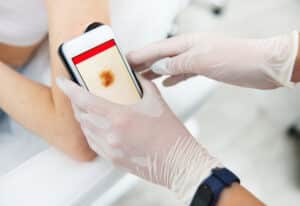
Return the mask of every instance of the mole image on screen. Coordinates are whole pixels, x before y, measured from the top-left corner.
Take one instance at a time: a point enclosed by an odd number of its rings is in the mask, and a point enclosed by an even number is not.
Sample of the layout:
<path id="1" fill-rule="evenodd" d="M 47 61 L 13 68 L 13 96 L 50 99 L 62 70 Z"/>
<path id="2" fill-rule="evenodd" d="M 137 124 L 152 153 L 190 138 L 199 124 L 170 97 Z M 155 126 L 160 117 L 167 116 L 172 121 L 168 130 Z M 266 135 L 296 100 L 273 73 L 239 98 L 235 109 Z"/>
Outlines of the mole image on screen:
<path id="1" fill-rule="evenodd" d="M 123 60 L 119 50 L 114 40 L 110 40 L 79 55 L 71 59 L 76 66 L 86 86 L 90 92 L 98 96 L 103 97 L 113 102 L 121 104 L 133 104 L 140 100 L 140 96 L 132 78 L 128 71 L 127 67 Z"/>

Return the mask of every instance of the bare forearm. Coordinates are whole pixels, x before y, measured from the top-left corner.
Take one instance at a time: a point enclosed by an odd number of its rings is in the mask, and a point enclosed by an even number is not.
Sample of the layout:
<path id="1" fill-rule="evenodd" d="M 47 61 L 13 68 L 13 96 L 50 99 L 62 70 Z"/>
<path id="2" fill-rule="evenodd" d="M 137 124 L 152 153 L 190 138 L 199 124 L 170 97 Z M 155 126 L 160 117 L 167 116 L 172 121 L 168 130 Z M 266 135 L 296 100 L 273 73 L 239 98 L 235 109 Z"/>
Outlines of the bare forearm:
<path id="1" fill-rule="evenodd" d="M 108 0 L 91 0 L 87 1 L 77 0 L 67 0 L 63 1 L 59 0 L 45 0 L 49 21 L 49 32 L 50 52 L 52 72 L 52 82 L 51 93 L 56 117 L 61 124 L 68 123 L 66 129 L 70 134 L 74 133 L 78 135 L 79 143 L 84 141 L 82 148 L 87 150 L 87 144 L 78 123 L 74 118 L 72 108 L 68 99 L 58 88 L 55 81 L 57 76 L 62 76 L 69 77 L 69 76 L 59 58 L 57 51 L 60 44 L 72 38 L 81 34 L 85 30 L 86 26 L 92 22 L 97 21 L 108 23 L 109 11 L 108 4 Z M 96 155 L 89 148 L 89 152 L 77 153 L 90 158 L 91 154 Z"/>
<path id="2" fill-rule="evenodd" d="M 56 76 L 68 76 L 68 75 L 57 54 L 57 49 L 61 43 L 74 37 L 82 33 L 87 25 L 94 21 L 101 21 L 108 24 L 108 1 L 104 0 L 91 0 L 87 1 L 75 0 L 67 0 L 63 1 L 57 0 L 46 0 L 49 20 L 49 30 L 50 50 L 52 70 L 52 87 L 50 88 L 29 80 L 14 71 L 4 63 L 0 63 L 0 108 L 4 109 L 8 114 L 25 127 L 47 140 L 51 144 L 63 151 L 72 157 L 79 160 L 89 160 L 95 157 L 95 153 L 90 149 L 82 132 L 78 123 L 74 118 L 72 108 L 68 100 L 56 86 L 55 82 Z M 34 48 L 21 53 L 23 58 L 19 56 L 12 56 L 18 60 L 23 59 L 27 60 Z M 5 56 L 0 60 L 11 60 Z"/>
<path id="3" fill-rule="evenodd" d="M 56 146 L 58 148 L 74 158 L 80 160 L 87 160 L 93 158 L 94 154 L 90 150 L 85 140 L 82 136 L 81 130 L 73 131 L 68 128 L 72 127 L 71 122 L 65 121 L 68 118 L 61 118 L 55 110 L 51 89 L 41 84 L 32 81 L 21 75 L 3 63 L 0 63 L 0 108 L 6 112 L 14 119 L 26 128 L 32 131 L 43 138 L 52 145 Z M 78 127 L 77 122 L 76 125 Z"/>
<path id="4" fill-rule="evenodd" d="M 0 63 L 0 107 L 5 111 L 12 117 L 26 127 L 31 129 L 40 134 L 46 134 L 47 132 L 40 131 L 52 126 L 43 127 L 44 122 L 49 120 L 49 122 L 53 119 L 55 115 L 53 106 L 52 101 L 51 90 L 45 86 L 34 82 L 22 76 L 3 63 Z"/>
<path id="5" fill-rule="evenodd" d="M 40 45 L 41 42 L 39 42 L 35 44 L 30 46 L 21 46 L 9 45 L 4 43 L 0 43 L 0 61 L 17 69 L 17 68 L 21 67 L 29 61 L 33 55 Z"/>
<path id="6" fill-rule="evenodd" d="M 218 206 L 264 206 L 264 204 L 260 201 L 253 195 L 248 191 L 238 184 L 234 184 L 229 188 L 224 190 L 221 195 L 220 199 L 217 205 Z"/>
<path id="7" fill-rule="evenodd" d="M 69 101 L 56 86 L 55 82 L 56 76 L 62 76 L 69 77 L 57 54 L 57 49 L 61 43 L 74 37 L 81 34 L 89 23 L 96 21 L 101 21 L 108 24 L 108 1 L 104 0 L 91 0 L 87 1 L 75 0 L 67 0 L 63 1 L 57 0 L 46 0 L 49 20 L 49 30 L 50 50 L 52 74 L 52 87 L 48 88 L 26 79 L 3 64 L 1 65 L 0 90 L 0 106 L 15 119 L 27 128 L 34 132 L 46 140 L 51 144 L 63 151 L 72 157 L 79 160 L 89 160 L 95 157 L 95 153 L 90 149 L 87 143 L 78 123 L 75 119 Z"/>

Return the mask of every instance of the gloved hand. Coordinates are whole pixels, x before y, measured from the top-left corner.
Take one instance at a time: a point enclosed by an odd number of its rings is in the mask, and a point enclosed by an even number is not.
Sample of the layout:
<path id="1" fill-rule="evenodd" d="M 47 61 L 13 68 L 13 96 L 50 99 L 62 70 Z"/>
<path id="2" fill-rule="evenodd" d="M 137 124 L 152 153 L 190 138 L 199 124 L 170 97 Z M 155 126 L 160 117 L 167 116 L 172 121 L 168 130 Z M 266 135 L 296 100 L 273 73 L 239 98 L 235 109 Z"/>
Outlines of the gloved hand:
<path id="1" fill-rule="evenodd" d="M 201 182 L 209 176 L 212 169 L 218 167 L 222 166 L 218 160 L 210 155 L 190 134 L 183 125 L 170 110 L 161 97 L 156 87 L 149 80 L 141 79 L 141 83 L 143 87 L 144 95 L 141 101 L 134 105 L 127 106 L 115 104 L 95 96 L 68 80 L 59 78 L 56 83 L 70 99 L 72 103 L 76 118 L 79 122 L 86 137 L 92 149 L 102 157 L 126 169 L 132 173 L 154 183 L 159 184 L 168 188 L 176 193 L 180 199 L 184 200 L 188 204 L 191 202 L 192 198 Z"/>
<path id="2" fill-rule="evenodd" d="M 223 82 L 235 85 L 246 87 L 262 89 L 272 89 L 281 86 L 293 86 L 291 79 L 298 50 L 298 32 L 267 39 L 245 39 L 229 38 L 213 34 L 201 33 L 187 34 L 158 42 L 139 50 L 128 54 L 128 59 L 131 65 L 138 71 L 142 71 L 145 77 L 151 78 L 156 77 L 155 73 L 163 75 L 172 75 L 163 82 L 167 86 L 171 86 L 181 81 L 196 75 L 201 75 Z M 152 71 L 146 71 L 152 66 Z"/>

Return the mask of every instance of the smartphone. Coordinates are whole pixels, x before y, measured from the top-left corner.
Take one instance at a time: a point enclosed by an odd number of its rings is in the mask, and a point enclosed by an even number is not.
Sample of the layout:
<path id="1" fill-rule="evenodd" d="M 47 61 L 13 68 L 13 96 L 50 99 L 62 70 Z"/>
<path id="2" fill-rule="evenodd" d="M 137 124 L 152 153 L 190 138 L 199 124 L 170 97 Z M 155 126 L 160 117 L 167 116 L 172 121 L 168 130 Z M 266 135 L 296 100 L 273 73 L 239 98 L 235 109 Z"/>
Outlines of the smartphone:
<path id="1" fill-rule="evenodd" d="M 142 98 L 143 92 L 140 84 L 133 71 L 130 67 L 126 59 L 122 53 L 118 45 L 112 30 L 108 25 L 102 25 L 91 29 L 80 36 L 62 44 L 59 49 L 59 53 L 65 65 L 73 80 L 74 81 L 95 95 L 102 97 L 112 102 L 120 104 L 128 105 L 136 103 Z"/>

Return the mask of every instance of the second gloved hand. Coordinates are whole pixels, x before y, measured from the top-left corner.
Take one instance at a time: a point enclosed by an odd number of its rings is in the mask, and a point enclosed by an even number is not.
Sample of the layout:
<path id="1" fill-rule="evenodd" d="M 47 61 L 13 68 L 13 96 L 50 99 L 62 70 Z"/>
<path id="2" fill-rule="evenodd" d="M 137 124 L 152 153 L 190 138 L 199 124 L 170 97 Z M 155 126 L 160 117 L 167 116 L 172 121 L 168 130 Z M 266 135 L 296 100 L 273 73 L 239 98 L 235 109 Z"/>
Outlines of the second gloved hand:
<path id="1" fill-rule="evenodd" d="M 229 38 L 220 35 L 204 33 L 200 33 L 188 34 L 161 41 L 129 54 L 128 59 L 131 65 L 138 71 L 145 71 L 151 67 L 153 72 L 163 75 L 171 75 L 168 79 L 164 81 L 165 86 L 170 86 L 196 75 L 201 75 L 223 82 L 235 85 L 246 87 L 262 89 L 273 89 L 282 86 L 293 86 L 291 80 L 298 49 L 298 32 L 266 39 L 251 39 Z M 150 71 L 144 73 L 145 77 L 157 77 Z"/>
<path id="2" fill-rule="evenodd" d="M 180 199 L 189 204 L 200 183 L 210 175 L 212 168 L 221 167 L 220 162 L 208 153 L 190 134 L 183 125 L 170 110 L 161 97 L 156 87 L 149 81 L 141 79 L 144 93 L 143 99 L 135 105 L 127 106 L 115 104 L 95 96 L 68 80 L 64 79 L 58 79 L 57 84 L 71 100 L 75 114 L 90 145 L 100 156 L 126 169 L 130 172 L 147 180 L 166 187 L 177 194 Z"/>

